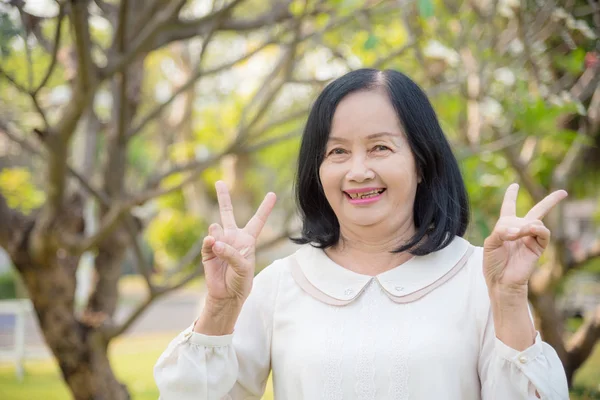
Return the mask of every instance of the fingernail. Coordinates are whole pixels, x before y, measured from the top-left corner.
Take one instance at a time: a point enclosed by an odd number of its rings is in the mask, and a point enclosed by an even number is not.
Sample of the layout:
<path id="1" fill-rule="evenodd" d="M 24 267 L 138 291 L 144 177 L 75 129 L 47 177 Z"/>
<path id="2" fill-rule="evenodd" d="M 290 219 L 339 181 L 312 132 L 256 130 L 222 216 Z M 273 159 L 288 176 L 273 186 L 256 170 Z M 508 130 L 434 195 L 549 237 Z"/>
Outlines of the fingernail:
<path id="1" fill-rule="evenodd" d="M 518 228 L 514 228 L 515 227 L 511 228 L 508 228 L 506 232 L 508 232 L 506 233 L 510 235 L 514 235 L 518 233 L 519 233 L 520 229 Z"/>
<path id="2" fill-rule="evenodd" d="M 221 242 L 216 242 L 214 246 L 215 250 L 219 252 L 223 251 L 224 247 L 224 244 Z"/>

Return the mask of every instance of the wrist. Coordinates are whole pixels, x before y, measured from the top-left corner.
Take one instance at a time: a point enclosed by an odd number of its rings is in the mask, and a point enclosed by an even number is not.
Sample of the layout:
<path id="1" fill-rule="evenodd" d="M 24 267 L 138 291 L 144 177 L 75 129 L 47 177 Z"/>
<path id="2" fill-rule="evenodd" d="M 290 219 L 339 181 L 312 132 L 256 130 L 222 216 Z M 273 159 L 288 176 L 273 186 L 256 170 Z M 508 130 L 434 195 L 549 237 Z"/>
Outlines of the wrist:
<path id="1" fill-rule="evenodd" d="M 492 303 L 501 304 L 508 306 L 520 306 L 524 304 L 528 304 L 528 284 L 494 284 L 488 286 L 488 293 Z"/>
<path id="2" fill-rule="evenodd" d="M 217 300 L 207 297 L 204 308 L 201 313 L 193 328 L 194 332 L 212 336 L 219 336 L 232 334 L 243 303 L 236 300 Z"/>
<path id="3" fill-rule="evenodd" d="M 533 344 L 535 339 L 535 329 L 530 316 L 529 309 L 527 285 L 511 285 L 509 286 L 493 286 L 489 288 L 489 293 L 495 329 L 496 337 L 509 347 L 520 351 L 524 350 Z"/>

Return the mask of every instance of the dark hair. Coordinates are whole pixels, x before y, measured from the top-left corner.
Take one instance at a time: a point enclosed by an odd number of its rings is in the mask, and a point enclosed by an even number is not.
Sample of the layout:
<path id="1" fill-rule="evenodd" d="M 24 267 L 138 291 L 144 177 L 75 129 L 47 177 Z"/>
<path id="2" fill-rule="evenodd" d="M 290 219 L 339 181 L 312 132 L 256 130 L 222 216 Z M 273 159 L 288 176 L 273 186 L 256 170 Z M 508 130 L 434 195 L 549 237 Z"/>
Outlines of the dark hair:
<path id="1" fill-rule="evenodd" d="M 400 121 L 415 159 L 417 170 L 422 182 L 417 186 L 413 215 L 416 231 L 413 237 L 394 252 L 408 251 L 415 255 L 425 255 L 446 247 L 456 235 L 464 236 L 469 220 L 469 204 L 466 190 L 457 161 L 441 128 L 434 110 L 426 95 L 417 84 L 405 75 L 393 70 L 360 69 L 348 73 L 328 84 L 312 106 L 304 131 L 300 148 L 295 186 L 297 203 L 303 223 L 301 237 L 292 239 L 295 243 L 304 244 L 309 243 L 316 247 L 326 248 L 337 244 L 340 234 L 339 222 L 326 198 L 320 182 L 319 169 L 323 160 L 334 113 L 340 101 L 350 93 L 383 88 L 387 93 Z"/>

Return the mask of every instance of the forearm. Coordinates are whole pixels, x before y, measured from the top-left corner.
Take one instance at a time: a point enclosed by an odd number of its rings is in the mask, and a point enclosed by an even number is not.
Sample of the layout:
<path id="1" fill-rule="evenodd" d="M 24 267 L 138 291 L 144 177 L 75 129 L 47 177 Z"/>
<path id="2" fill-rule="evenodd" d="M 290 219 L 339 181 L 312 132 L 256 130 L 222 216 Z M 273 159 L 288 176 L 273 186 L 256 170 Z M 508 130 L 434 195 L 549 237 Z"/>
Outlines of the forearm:
<path id="1" fill-rule="evenodd" d="M 497 287 L 489 290 L 492 311 L 496 336 L 500 340 L 508 346 L 516 350 L 522 351 L 534 344 L 535 338 L 535 328 L 532 322 L 529 311 L 527 295 L 527 287 L 515 288 L 501 288 Z"/>

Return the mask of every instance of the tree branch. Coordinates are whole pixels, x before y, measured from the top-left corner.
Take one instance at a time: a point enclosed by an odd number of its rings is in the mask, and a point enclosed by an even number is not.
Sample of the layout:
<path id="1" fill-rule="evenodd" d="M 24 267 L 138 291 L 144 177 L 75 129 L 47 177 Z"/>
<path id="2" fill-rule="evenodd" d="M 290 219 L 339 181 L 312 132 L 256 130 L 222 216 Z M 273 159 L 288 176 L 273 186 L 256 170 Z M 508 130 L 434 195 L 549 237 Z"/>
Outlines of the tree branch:
<path id="1" fill-rule="evenodd" d="M 0 120 L 0 131 L 4 133 L 7 137 L 27 151 L 42 158 L 42 159 L 47 160 L 47 154 L 44 154 L 44 151 L 39 149 L 25 139 L 21 138 L 13 132 L 10 129 L 7 124 Z M 107 196 L 91 186 L 89 180 L 70 166 L 67 164 L 67 170 L 79 183 L 87 193 L 93 196 L 97 199 L 105 206 L 111 205 Z"/>
<path id="2" fill-rule="evenodd" d="M 285 134 L 276 137 L 264 140 L 258 143 L 253 145 L 249 145 L 240 150 L 241 153 L 252 153 L 285 141 L 300 137 L 302 132 L 298 130 L 293 130 Z"/>
<path id="3" fill-rule="evenodd" d="M 63 244 L 70 250 L 72 254 L 79 255 L 95 247 L 111 233 L 115 229 L 125 213 L 133 206 L 129 203 L 125 203 L 120 201 L 113 201 L 113 205 L 105 215 L 102 220 L 97 232 L 92 235 L 82 239 L 68 235 L 64 235 L 63 240 Z"/>
<path id="4" fill-rule="evenodd" d="M 137 19 L 131 21 L 131 25 L 130 27 L 132 32 L 140 32 L 147 24 L 151 22 L 153 15 L 158 12 L 163 2 L 162 0 L 146 0 L 144 3 L 144 7 L 141 11 L 137 13 Z"/>
<path id="5" fill-rule="evenodd" d="M 208 46 L 208 39 L 213 35 L 209 33 L 205 43 L 202 48 L 200 56 L 200 60 L 196 69 L 189 79 L 174 92 L 169 99 L 157 106 L 151 111 L 136 125 L 129 130 L 129 137 L 132 137 L 136 135 L 150 122 L 160 115 L 178 96 L 187 91 L 202 77 L 206 77 L 223 71 L 232 67 L 241 62 L 245 61 L 261 51 L 269 45 L 274 43 L 275 39 L 270 39 L 268 40 L 260 46 L 241 57 L 231 62 L 220 65 L 211 69 L 205 70 L 201 69 L 201 62 L 206 50 Z"/>
<path id="6" fill-rule="evenodd" d="M 520 159 L 514 148 L 510 146 L 503 148 L 503 152 L 516 173 L 519 177 L 524 186 L 528 191 L 535 203 L 539 202 L 546 196 L 546 191 L 530 174 L 526 166 Z M 502 138 L 507 136 L 500 133 L 497 129 L 492 129 L 496 137 Z"/>
<path id="7" fill-rule="evenodd" d="M 160 48 L 172 42 L 187 39 L 198 36 L 202 36 L 214 28 L 212 25 L 216 23 L 216 20 L 225 14 L 229 15 L 237 5 L 244 0 L 235 0 L 222 9 L 202 17 L 192 20 L 184 21 L 178 20 L 166 26 L 156 37 L 156 39 L 152 45 L 152 49 Z M 221 23 L 219 30 L 228 31 L 236 31 L 240 32 L 258 29 L 271 24 L 282 22 L 292 17 L 288 9 L 289 4 L 289 0 L 275 2 L 273 8 L 269 12 L 255 18 L 247 20 L 226 20 Z"/>
<path id="8" fill-rule="evenodd" d="M 91 56 L 92 43 L 89 28 L 89 24 L 88 1 L 82 1 L 70 0 L 71 16 L 71 23 L 74 33 L 74 38 L 77 61 L 77 82 L 78 90 L 87 91 L 91 91 L 95 78 L 96 68 Z"/>
<path id="9" fill-rule="evenodd" d="M 480 154 L 486 152 L 492 153 L 503 150 L 508 147 L 514 146 L 522 142 L 526 139 L 526 135 L 522 135 L 512 134 L 514 135 L 505 136 L 492 142 L 487 143 L 482 145 L 480 144 L 468 147 L 467 150 L 459 153 L 458 156 L 459 159 L 463 159 L 471 156 L 476 154 Z"/>
<path id="10" fill-rule="evenodd" d="M 172 192 L 178 190 L 186 184 L 198 178 L 199 174 L 216 163 L 227 155 L 240 151 L 239 144 L 235 141 L 225 150 L 204 160 L 196 160 L 183 164 L 177 165 L 166 172 L 156 177 L 150 179 L 146 186 L 146 191 L 140 193 L 133 198 L 132 202 L 135 204 L 141 204 L 150 199 L 158 197 Z M 186 171 L 193 171 L 191 175 L 178 184 L 172 187 L 162 189 L 157 187 L 167 178 L 178 173 L 188 172 Z"/>
<path id="11" fill-rule="evenodd" d="M 71 24 L 73 28 L 78 65 L 78 72 L 72 97 L 55 126 L 48 129 L 46 143 L 49 149 L 48 168 L 48 201 L 46 202 L 44 223 L 38 227 L 42 230 L 48 227 L 43 225 L 51 222 L 62 205 L 65 187 L 67 164 L 66 166 L 68 145 L 83 112 L 89 105 L 95 91 L 95 66 L 91 59 L 91 44 L 88 21 L 87 2 L 70 0 L 71 12 Z"/>
<path id="12" fill-rule="evenodd" d="M 408 50 L 418 45 L 414 39 L 408 41 L 408 43 L 396 50 L 388 54 L 384 57 L 378 60 L 373 64 L 373 68 L 380 69 L 384 67 L 387 63 L 404 54 Z"/>
<path id="13" fill-rule="evenodd" d="M 147 261 L 142 251 L 137 238 L 138 234 L 138 230 L 135 225 L 134 219 L 130 214 L 125 217 L 125 223 L 126 229 L 129 235 L 135 256 L 136 260 L 135 265 L 138 273 L 143 277 L 147 285 L 148 289 L 151 295 L 155 290 L 155 288 L 152 282 L 151 275 L 152 271 L 152 267 Z"/>
<path id="14" fill-rule="evenodd" d="M 108 16 L 109 15 L 116 12 L 117 7 L 113 4 L 102 0 L 94 0 L 94 2 L 103 13 Z"/>
<path id="15" fill-rule="evenodd" d="M 125 48 L 125 43 L 128 39 L 126 28 L 129 22 L 128 18 L 129 4 L 129 0 L 121 0 L 118 7 L 118 15 L 117 24 L 114 35 L 113 44 L 113 48 L 116 48 L 118 53 L 123 53 Z"/>
<path id="16" fill-rule="evenodd" d="M 166 7 L 155 13 L 154 17 L 149 23 L 145 25 L 137 36 L 133 40 L 130 46 L 128 46 L 128 51 L 117 58 L 100 71 L 100 75 L 104 79 L 110 78 L 115 74 L 122 71 L 142 52 L 151 50 L 150 45 L 153 38 L 162 26 L 174 17 L 175 14 L 186 0 L 175 0 Z"/>
<path id="17" fill-rule="evenodd" d="M 0 76 L 4 76 L 16 89 L 25 94 L 29 95 L 29 90 L 25 87 L 17 82 L 11 75 L 0 66 Z"/>
<path id="18" fill-rule="evenodd" d="M 106 214 L 98 230 L 94 235 L 81 239 L 70 236 L 66 236 L 64 240 L 64 245 L 71 251 L 76 254 L 80 254 L 96 246 L 109 234 L 113 231 L 125 213 L 133 207 L 142 204 L 151 199 L 177 191 L 194 180 L 198 179 L 198 174 L 213 165 L 224 156 L 237 151 L 244 152 L 243 148 L 240 148 L 238 142 L 234 141 L 226 150 L 204 161 L 196 161 L 176 167 L 152 181 L 146 186 L 150 188 L 123 201 L 114 201 L 112 206 Z M 176 185 L 166 188 L 155 188 L 162 180 L 173 174 L 183 172 L 193 170 L 191 174 Z M 254 152 L 272 144 L 272 141 L 267 141 L 253 147 Z"/>
<path id="19" fill-rule="evenodd" d="M 42 47 L 48 51 L 50 51 L 51 46 L 44 36 L 42 32 L 41 26 L 41 22 L 48 18 L 39 17 L 31 14 L 25 11 L 23 7 L 26 5 L 26 2 L 22 0 L 17 1 L 13 0 L 8 3 L 18 9 L 24 29 L 25 28 L 27 35 L 31 34 L 32 32 Z"/>
<path id="20" fill-rule="evenodd" d="M 595 310 L 586 318 L 583 324 L 568 341 L 566 346 L 568 354 L 568 359 L 570 370 L 577 370 L 589 356 L 593 350 L 597 341 L 600 340 L 600 306 L 597 306 Z"/>
<path id="21" fill-rule="evenodd" d="M 300 118 L 306 117 L 308 113 L 308 109 L 300 109 L 292 113 L 271 121 L 266 124 L 260 128 L 262 132 L 267 132 L 273 128 L 282 125 Z"/>
<path id="22" fill-rule="evenodd" d="M 156 299 L 168 293 L 178 289 L 184 286 L 194 279 L 201 276 L 203 272 L 202 264 L 198 265 L 200 266 L 177 283 L 169 286 L 163 286 L 151 292 L 149 296 L 135 308 L 122 324 L 116 327 L 107 333 L 108 339 L 109 340 L 125 332 L 145 311 Z M 180 271 L 192 262 L 200 255 L 202 248 L 202 240 L 198 240 L 180 261 L 174 269 Z"/>
<path id="23" fill-rule="evenodd" d="M 127 316 L 126 320 L 120 325 L 109 328 L 105 333 L 105 337 L 107 342 L 123 333 L 133 325 L 133 324 L 146 310 L 153 302 L 157 299 L 158 295 L 150 295 L 135 308 L 133 312 Z"/>
<path id="24" fill-rule="evenodd" d="M 164 279 L 168 282 L 173 277 L 180 273 L 198 257 L 201 253 L 202 248 L 203 244 L 203 238 L 197 241 L 187 252 L 177 265 L 169 270 Z"/>
<path id="25" fill-rule="evenodd" d="M 273 101 L 285 83 L 290 80 L 294 65 L 293 61 L 296 55 L 298 44 L 300 40 L 300 22 L 299 21 L 295 36 L 292 42 L 282 55 L 280 60 L 268 76 L 266 76 L 261 86 L 252 99 L 248 102 L 248 106 L 259 102 L 259 98 L 264 95 L 260 105 L 255 114 L 249 122 L 245 124 L 245 118 L 248 112 L 248 107 L 243 110 L 238 129 L 238 137 L 245 137 L 259 121 L 271 105 Z M 273 84 L 280 72 L 284 75 L 277 83 Z M 270 87 L 271 83 L 274 86 Z"/>
<path id="26" fill-rule="evenodd" d="M 10 208 L 2 192 L 0 192 L 0 222 L 0 247 L 4 248 L 11 257 L 15 255 L 19 247 L 23 241 L 23 234 L 24 236 L 28 224 L 26 216 L 17 210 Z"/>
<path id="27" fill-rule="evenodd" d="M 201 262 L 198 267 L 192 272 L 188 274 L 177 283 L 170 285 L 166 285 L 158 289 L 152 294 L 151 294 L 132 311 L 122 324 L 109 331 L 107 335 L 109 340 L 121 334 L 131 327 L 135 322 L 156 299 L 164 295 L 179 289 L 202 275 L 204 271 Z M 190 249 L 187 253 L 178 263 L 173 269 L 175 271 L 169 275 L 174 276 L 180 272 L 200 255 L 202 247 L 203 240 L 198 240 Z M 262 243 L 257 247 L 256 251 L 262 251 L 278 243 L 289 236 L 290 232 L 286 230 L 278 236 L 266 242 Z"/>
<path id="28" fill-rule="evenodd" d="M 97 232 L 93 235 L 85 238 L 79 238 L 67 235 L 63 239 L 65 247 L 75 254 L 80 254 L 95 247 L 116 228 L 118 223 L 127 211 L 136 206 L 142 204 L 151 199 L 176 191 L 180 189 L 194 180 L 198 179 L 198 174 L 211 166 L 220 159 L 226 155 L 238 149 L 238 145 L 235 141 L 227 150 L 215 156 L 203 161 L 196 161 L 182 166 L 176 167 L 156 180 L 155 186 L 163 179 L 175 173 L 187 171 L 194 168 L 194 172 L 187 177 L 178 184 L 174 186 L 166 188 L 151 188 L 125 200 L 119 201 L 120 200 L 113 201 L 112 205 L 104 217 Z"/>
<path id="29" fill-rule="evenodd" d="M 568 253 L 570 258 L 568 261 L 566 267 L 567 270 L 576 269 L 590 261 L 596 258 L 600 257 L 600 237 L 587 249 L 576 253 L 572 251 Z"/>
<path id="30" fill-rule="evenodd" d="M 562 161 L 561 162 L 554 171 L 552 178 L 553 189 L 562 189 L 566 188 L 567 183 L 570 182 L 573 175 L 577 170 L 576 168 L 581 160 L 581 156 L 586 148 L 587 128 L 587 122 L 583 119 L 581 119 L 577 137 L 574 140 Z"/>
<path id="31" fill-rule="evenodd" d="M 591 97 L 600 82 L 600 62 L 597 62 L 595 66 L 590 68 L 587 68 L 577 81 L 572 87 L 570 91 L 571 95 L 575 98 L 582 102 L 586 101 L 590 97 Z"/>

